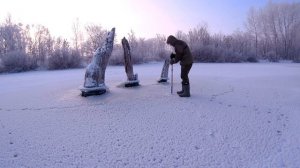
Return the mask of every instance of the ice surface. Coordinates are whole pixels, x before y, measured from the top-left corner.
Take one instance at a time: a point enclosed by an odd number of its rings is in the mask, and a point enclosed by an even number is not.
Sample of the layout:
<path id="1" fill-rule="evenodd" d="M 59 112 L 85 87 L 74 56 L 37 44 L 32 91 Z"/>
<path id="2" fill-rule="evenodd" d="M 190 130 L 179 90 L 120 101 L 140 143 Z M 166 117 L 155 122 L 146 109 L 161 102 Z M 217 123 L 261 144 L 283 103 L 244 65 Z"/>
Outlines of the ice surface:
<path id="1" fill-rule="evenodd" d="M 170 84 L 157 84 L 156 80 L 161 72 L 162 63 L 156 63 L 135 66 L 135 71 L 139 73 L 140 86 L 133 88 L 118 87 L 119 83 L 125 80 L 124 67 L 118 66 L 108 66 L 106 74 L 106 84 L 109 88 L 109 93 L 99 96 L 81 97 L 79 87 L 82 83 L 85 69 L 74 70 L 42 71 L 0 75 L 0 167 L 132 167 L 243 167 L 299 167 L 300 163 L 300 87 L 300 64 L 284 63 L 272 64 L 268 63 L 250 64 L 194 64 L 190 73 L 191 91 L 191 98 L 181 98 L 174 94 L 170 95 Z M 180 90 L 180 65 L 174 65 L 174 90 Z"/>

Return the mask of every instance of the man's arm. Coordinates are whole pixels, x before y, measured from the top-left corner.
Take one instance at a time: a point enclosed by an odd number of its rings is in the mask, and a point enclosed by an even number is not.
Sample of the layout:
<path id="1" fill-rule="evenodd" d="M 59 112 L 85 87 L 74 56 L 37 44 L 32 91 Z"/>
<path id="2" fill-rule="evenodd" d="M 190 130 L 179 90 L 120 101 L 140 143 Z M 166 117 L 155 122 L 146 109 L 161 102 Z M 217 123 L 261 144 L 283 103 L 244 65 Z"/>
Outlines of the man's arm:
<path id="1" fill-rule="evenodd" d="M 184 52 L 184 47 L 181 45 L 176 45 L 175 47 L 175 51 L 176 55 L 175 53 L 174 63 L 176 63 L 180 61 L 181 59 L 182 61 L 182 56 L 184 55 L 183 50 Z"/>

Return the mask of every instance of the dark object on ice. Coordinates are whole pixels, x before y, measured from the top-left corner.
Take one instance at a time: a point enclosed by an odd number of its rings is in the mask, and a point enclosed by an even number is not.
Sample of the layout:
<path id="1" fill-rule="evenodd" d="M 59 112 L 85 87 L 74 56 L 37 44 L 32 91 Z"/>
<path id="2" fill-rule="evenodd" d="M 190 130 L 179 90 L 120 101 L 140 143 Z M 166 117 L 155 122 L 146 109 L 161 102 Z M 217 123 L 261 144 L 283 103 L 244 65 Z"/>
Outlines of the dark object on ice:
<path id="1" fill-rule="evenodd" d="M 138 80 L 131 80 L 133 81 L 129 81 L 125 82 L 124 86 L 127 87 L 132 87 L 139 86 L 139 84 Z"/>
<path id="2" fill-rule="evenodd" d="M 95 95 L 100 95 L 106 93 L 106 89 L 99 89 L 101 90 L 96 90 L 85 92 L 87 91 L 82 91 L 81 96 L 85 97 Z"/>
<path id="3" fill-rule="evenodd" d="M 94 95 L 100 95 L 105 93 L 107 88 L 106 89 L 105 80 L 105 72 L 108 62 L 109 59 L 113 49 L 114 40 L 115 32 L 115 28 L 113 28 L 108 34 L 104 43 L 101 48 L 98 48 L 95 53 L 92 62 L 87 66 L 85 76 L 84 84 L 82 88 L 80 88 L 80 89 L 82 93 L 81 95 L 85 97 L 87 96 Z"/>
<path id="4" fill-rule="evenodd" d="M 163 66 L 160 79 L 159 78 L 158 83 L 164 83 L 168 81 L 168 74 L 170 62 L 170 59 L 166 59 Z"/>
<path id="5" fill-rule="evenodd" d="M 185 92 L 184 88 L 186 88 L 186 92 L 185 94 L 181 94 L 178 96 L 183 97 L 188 97 L 190 96 L 189 91 L 189 79 L 188 75 L 193 63 L 193 58 L 190 50 L 188 45 L 184 41 L 176 39 L 174 36 L 170 35 L 167 39 L 167 44 L 168 44 L 174 47 L 175 51 L 175 56 L 176 57 L 171 59 L 170 64 L 174 64 L 179 62 L 180 60 L 181 70 L 181 77 L 183 86 L 183 92 Z M 169 57 L 174 57 L 174 55 L 170 54 L 172 55 Z"/>
<path id="6" fill-rule="evenodd" d="M 167 79 L 160 79 L 159 78 L 158 83 L 166 83 L 167 81 Z"/>
<path id="7" fill-rule="evenodd" d="M 124 37 L 122 40 L 122 44 L 124 52 L 125 69 L 125 71 L 127 75 L 127 81 L 125 83 L 125 87 L 130 87 L 139 86 L 138 74 L 134 74 L 133 69 L 132 61 L 131 60 L 131 56 L 130 47 L 127 39 Z"/>
<path id="8" fill-rule="evenodd" d="M 137 82 L 135 83 L 127 83 L 126 82 L 125 87 L 132 87 L 139 86 L 139 83 Z"/>

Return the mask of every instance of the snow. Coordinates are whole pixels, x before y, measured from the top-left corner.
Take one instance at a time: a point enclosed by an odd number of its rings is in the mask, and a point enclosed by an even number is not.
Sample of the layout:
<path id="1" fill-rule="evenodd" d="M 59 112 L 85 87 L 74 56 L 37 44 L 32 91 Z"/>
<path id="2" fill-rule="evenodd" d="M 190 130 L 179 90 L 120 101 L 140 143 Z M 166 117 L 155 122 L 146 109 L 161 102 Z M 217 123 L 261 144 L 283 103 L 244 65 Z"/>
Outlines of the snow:
<path id="1" fill-rule="evenodd" d="M 300 166 L 300 102 L 300 65 L 291 63 L 225 64 L 194 64 L 190 73 L 191 89 L 191 98 L 181 98 L 174 94 L 170 95 L 170 84 L 157 84 L 156 80 L 160 75 L 163 62 L 134 66 L 135 71 L 139 73 L 140 86 L 132 88 L 125 88 L 118 85 L 127 78 L 122 66 L 108 66 L 106 73 L 106 84 L 109 88 L 109 92 L 100 96 L 81 97 L 79 88 L 84 79 L 84 69 L 51 71 L 42 71 L 0 75 L 0 167 L 133 167 L 244 167 L 284 167 L 295 168 Z M 174 90 L 180 90 L 180 65 L 174 65 Z"/>

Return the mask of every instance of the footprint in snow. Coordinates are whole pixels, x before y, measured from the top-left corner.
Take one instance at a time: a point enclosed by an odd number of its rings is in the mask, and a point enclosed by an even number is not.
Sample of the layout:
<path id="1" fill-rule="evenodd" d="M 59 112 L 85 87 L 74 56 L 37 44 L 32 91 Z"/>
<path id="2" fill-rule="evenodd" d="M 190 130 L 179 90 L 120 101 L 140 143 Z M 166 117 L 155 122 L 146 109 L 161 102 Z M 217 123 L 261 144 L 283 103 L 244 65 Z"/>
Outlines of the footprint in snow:
<path id="1" fill-rule="evenodd" d="M 277 133 L 279 136 L 283 134 L 282 133 L 280 130 L 277 130 Z"/>
<path id="2" fill-rule="evenodd" d="M 212 138 L 215 137 L 215 132 L 211 130 L 208 132 L 208 135 L 212 137 Z"/>

